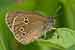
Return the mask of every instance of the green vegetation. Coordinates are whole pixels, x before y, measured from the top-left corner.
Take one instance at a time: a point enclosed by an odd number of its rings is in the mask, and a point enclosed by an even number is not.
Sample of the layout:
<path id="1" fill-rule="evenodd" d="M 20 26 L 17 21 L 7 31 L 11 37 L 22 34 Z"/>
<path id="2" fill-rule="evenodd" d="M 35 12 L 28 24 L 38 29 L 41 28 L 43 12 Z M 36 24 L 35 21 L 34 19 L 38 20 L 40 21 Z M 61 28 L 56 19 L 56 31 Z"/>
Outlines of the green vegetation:
<path id="1" fill-rule="evenodd" d="M 22 2 L 24 3 L 18 4 L 14 1 L 16 0 L 0 0 L 0 50 L 75 50 L 75 38 L 74 40 L 75 36 L 75 25 L 74 23 L 75 19 L 74 21 L 75 17 L 75 13 L 74 15 L 75 11 L 75 0 L 29 0 Z M 53 34 L 51 38 L 47 37 L 49 38 L 47 40 L 43 39 L 41 39 L 32 43 L 28 45 L 23 45 L 17 42 L 13 36 L 12 33 L 7 26 L 5 22 L 5 15 L 8 11 L 12 11 L 15 10 L 24 10 L 28 11 L 26 10 L 30 11 L 28 10 L 33 11 L 39 11 L 43 12 L 48 16 L 56 16 L 57 23 L 56 27 L 57 27 L 56 31 L 53 33 L 48 32 L 51 34 L 49 35 Z"/>

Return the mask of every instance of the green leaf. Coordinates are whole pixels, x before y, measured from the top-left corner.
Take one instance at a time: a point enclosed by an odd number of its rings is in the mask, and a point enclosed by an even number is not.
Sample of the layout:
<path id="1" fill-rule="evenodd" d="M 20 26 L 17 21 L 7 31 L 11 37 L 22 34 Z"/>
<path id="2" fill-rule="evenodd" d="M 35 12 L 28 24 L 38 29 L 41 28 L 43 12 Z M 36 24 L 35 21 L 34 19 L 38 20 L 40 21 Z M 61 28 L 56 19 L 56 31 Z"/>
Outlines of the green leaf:
<path id="1" fill-rule="evenodd" d="M 51 42 L 61 46 L 65 48 L 68 48 L 75 44 L 75 38 L 74 40 L 75 36 L 75 31 L 72 30 L 67 28 L 57 28 L 55 34 L 54 32 L 54 36 L 50 39 L 48 40 Z"/>
<path id="2" fill-rule="evenodd" d="M 72 46 L 66 49 L 67 50 L 75 50 L 75 45 Z"/>
<path id="3" fill-rule="evenodd" d="M 75 26 L 74 28 L 75 24 L 74 23 L 75 19 L 74 21 L 75 17 L 75 13 L 74 15 L 75 11 L 75 1 L 73 0 L 59 0 L 59 6 L 60 6 L 62 10 L 61 10 L 63 14 L 59 16 L 60 23 L 58 23 L 63 25 L 61 26 L 63 27 L 64 26 L 75 30 Z M 63 24 L 61 23 L 65 23 L 66 24 Z M 61 21 L 62 21 L 63 22 L 61 22 Z"/>

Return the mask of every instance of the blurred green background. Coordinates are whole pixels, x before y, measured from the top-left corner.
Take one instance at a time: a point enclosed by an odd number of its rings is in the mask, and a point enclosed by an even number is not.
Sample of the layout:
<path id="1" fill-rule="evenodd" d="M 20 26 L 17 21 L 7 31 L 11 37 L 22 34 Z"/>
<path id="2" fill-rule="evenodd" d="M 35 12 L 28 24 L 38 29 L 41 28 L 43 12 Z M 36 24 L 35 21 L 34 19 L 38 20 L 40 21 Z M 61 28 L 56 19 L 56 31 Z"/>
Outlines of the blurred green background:
<path id="1" fill-rule="evenodd" d="M 24 0 L 24 2 L 20 4 L 17 3 L 16 0 L 0 0 L 0 50 L 67 50 L 68 49 L 69 50 L 74 50 L 75 48 L 75 46 L 69 48 L 71 49 L 68 48 L 65 48 L 61 46 L 51 43 L 47 41 L 38 41 L 37 43 L 37 41 L 25 46 L 26 45 L 23 45 L 17 42 L 13 36 L 12 33 L 7 26 L 5 22 L 5 14 L 10 11 L 20 10 L 37 11 L 45 13 L 44 15 L 49 16 L 55 16 L 57 21 L 56 22 L 56 26 L 57 28 L 61 28 L 65 27 L 70 29 L 75 30 L 74 24 L 75 25 L 74 23 L 75 19 L 74 21 L 75 17 L 75 13 L 74 15 L 75 11 L 75 1 L 73 0 Z M 73 32 L 72 30 L 71 32 Z"/>

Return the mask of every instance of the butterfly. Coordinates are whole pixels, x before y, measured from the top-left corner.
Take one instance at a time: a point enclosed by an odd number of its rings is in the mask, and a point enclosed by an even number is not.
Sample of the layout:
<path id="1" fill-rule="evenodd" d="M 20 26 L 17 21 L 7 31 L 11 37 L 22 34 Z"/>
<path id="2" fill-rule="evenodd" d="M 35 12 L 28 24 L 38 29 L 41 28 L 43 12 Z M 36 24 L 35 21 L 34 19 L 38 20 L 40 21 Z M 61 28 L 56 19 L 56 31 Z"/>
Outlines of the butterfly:
<path id="1" fill-rule="evenodd" d="M 35 12 L 31 11 L 33 12 L 29 11 L 31 12 L 19 11 L 13 11 L 15 12 L 10 12 L 6 14 L 5 21 L 9 28 L 12 32 L 12 33 L 17 41 L 20 42 L 20 43 L 26 45 L 24 44 L 28 44 L 38 39 L 40 39 L 41 36 L 45 36 L 44 35 L 43 33 L 51 30 L 55 24 L 55 18 L 50 16 L 51 17 L 43 16 L 42 14 Z"/>

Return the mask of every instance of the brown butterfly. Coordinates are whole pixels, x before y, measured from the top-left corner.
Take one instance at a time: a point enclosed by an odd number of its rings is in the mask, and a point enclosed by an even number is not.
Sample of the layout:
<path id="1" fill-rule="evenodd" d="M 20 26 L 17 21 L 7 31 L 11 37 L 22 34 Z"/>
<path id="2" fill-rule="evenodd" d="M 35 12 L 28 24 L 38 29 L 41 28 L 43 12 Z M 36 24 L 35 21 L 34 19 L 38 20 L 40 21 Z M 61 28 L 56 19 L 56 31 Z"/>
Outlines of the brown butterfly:
<path id="1" fill-rule="evenodd" d="M 45 34 L 43 34 L 43 33 L 51 30 L 55 24 L 55 20 L 54 17 L 48 17 L 44 16 L 39 13 L 34 12 L 30 12 L 18 11 L 14 11 L 16 12 L 11 12 L 7 13 L 6 17 L 4 18 L 7 20 L 5 20 L 9 28 L 12 32 L 17 41 L 18 41 L 22 44 L 28 44 L 38 39 Z"/>

